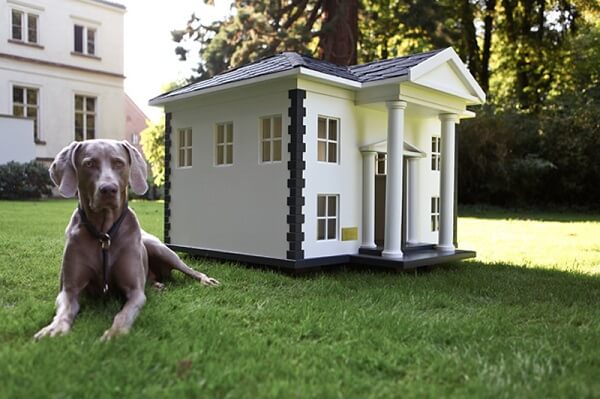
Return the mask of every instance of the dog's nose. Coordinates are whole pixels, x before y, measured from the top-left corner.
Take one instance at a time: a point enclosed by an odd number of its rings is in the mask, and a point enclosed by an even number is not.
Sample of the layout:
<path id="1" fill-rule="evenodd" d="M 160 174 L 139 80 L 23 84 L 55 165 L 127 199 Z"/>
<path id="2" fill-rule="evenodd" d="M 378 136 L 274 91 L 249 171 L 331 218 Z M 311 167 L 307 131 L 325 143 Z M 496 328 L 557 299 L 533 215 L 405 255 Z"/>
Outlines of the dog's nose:
<path id="1" fill-rule="evenodd" d="M 118 188 L 116 184 L 108 183 L 106 184 L 102 184 L 99 188 L 100 193 L 103 195 L 113 195 L 117 194 L 118 190 Z"/>

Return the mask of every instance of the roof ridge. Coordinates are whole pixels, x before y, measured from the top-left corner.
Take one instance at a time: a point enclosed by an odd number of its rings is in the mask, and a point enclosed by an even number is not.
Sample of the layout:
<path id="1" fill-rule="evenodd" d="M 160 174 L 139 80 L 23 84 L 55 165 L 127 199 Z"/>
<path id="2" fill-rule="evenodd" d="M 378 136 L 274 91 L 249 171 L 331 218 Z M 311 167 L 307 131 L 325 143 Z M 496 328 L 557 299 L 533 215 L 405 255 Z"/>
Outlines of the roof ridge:
<path id="1" fill-rule="evenodd" d="M 423 52 L 419 53 L 410 54 L 386 59 L 378 60 L 371 61 L 366 63 L 352 65 L 348 67 L 350 71 L 356 68 L 380 63 L 385 62 L 395 61 L 401 59 L 407 59 L 413 57 L 421 56 L 433 53 L 437 53 L 445 50 L 451 47 L 444 47 L 446 48 L 437 49 Z"/>

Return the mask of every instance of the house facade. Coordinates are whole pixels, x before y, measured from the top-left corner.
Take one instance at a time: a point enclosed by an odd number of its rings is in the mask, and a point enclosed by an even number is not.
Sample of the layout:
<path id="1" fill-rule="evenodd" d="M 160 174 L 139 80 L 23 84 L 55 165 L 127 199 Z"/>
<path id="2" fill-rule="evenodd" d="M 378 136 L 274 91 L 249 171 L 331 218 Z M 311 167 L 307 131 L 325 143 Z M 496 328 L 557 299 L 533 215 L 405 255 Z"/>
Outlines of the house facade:
<path id="1" fill-rule="evenodd" d="M 283 53 L 162 95 L 150 101 L 150 105 L 163 105 L 167 116 L 165 239 L 172 248 L 202 255 L 294 269 L 349 263 L 369 264 L 400 269 L 421 266 L 471 257 L 475 253 L 456 249 L 455 217 L 455 125 L 460 119 L 475 116 L 465 107 L 483 102 L 486 97 L 452 48 L 397 59 L 350 67 L 342 67 L 293 53 Z"/>
<path id="2" fill-rule="evenodd" d="M 72 141 L 94 138 L 107 138 L 122 139 L 125 134 L 123 27 L 125 7 L 116 3 L 100 0 L 0 0 L 0 65 L 0 114 L 31 118 L 35 122 L 31 139 L 35 144 L 35 155 L 38 160 L 49 161 L 65 146 Z"/>

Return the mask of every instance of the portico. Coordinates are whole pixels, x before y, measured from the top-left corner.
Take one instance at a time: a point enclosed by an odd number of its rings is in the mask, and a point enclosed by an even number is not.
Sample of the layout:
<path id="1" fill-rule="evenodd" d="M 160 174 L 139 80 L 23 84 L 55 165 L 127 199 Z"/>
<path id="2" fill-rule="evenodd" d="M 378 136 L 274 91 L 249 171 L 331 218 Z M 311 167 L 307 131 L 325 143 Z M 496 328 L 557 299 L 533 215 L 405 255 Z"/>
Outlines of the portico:
<path id="1" fill-rule="evenodd" d="M 421 149 L 405 141 L 405 113 L 408 105 L 406 101 L 386 101 L 387 117 L 387 139 L 360 147 L 363 162 L 362 223 L 361 252 L 380 253 L 382 257 L 392 259 L 403 259 L 405 249 L 422 246 L 425 242 L 420 231 L 426 224 L 421 220 L 428 203 L 422 200 L 426 185 L 420 183 L 420 168 L 428 168 L 426 149 Z M 438 112 L 436 118 L 438 122 L 441 139 L 441 165 L 439 173 L 433 174 L 439 176 L 439 230 L 436 243 L 428 243 L 439 251 L 455 252 L 454 237 L 455 205 L 454 201 L 455 181 L 455 124 L 459 122 L 459 113 Z M 382 249 L 377 247 L 375 240 L 375 219 L 376 195 L 375 182 L 377 154 L 386 153 L 385 200 L 385 231 Z"/>

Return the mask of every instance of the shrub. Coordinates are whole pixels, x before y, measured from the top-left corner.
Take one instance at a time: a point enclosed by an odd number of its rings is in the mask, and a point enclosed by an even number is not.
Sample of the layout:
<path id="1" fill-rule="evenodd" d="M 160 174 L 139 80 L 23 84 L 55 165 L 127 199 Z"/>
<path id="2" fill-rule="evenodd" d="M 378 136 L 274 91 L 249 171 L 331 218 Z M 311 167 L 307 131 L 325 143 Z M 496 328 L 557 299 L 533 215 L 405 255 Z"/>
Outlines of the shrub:
<path id="1" fill-rule="evenodd" d="M 467 204 L 478 203 L 505 206 L 545 206 L 552 205 L 593 207 L 600 203 L 600 163 L 597 158 L 600 153 L 600 88 L 591 88 L 582 93 L 566 93 L 552 100 L 537 114 L 514 110 L 496 110 L 492 107 L 483 108 L 475 119 L 463 121 L 458 128 L 459 176 L 459 202 Z"/>
<path id="2" fill-rule="evenodd" d="M 47 167 L 35 161 L 27 163 L 10 162 L 0 166 L 0 198 L 5 199 L 28 199 L 39 198 L 43 195 L 47 196 L 51 194 L 52 181 L 50 179 Z"/>

